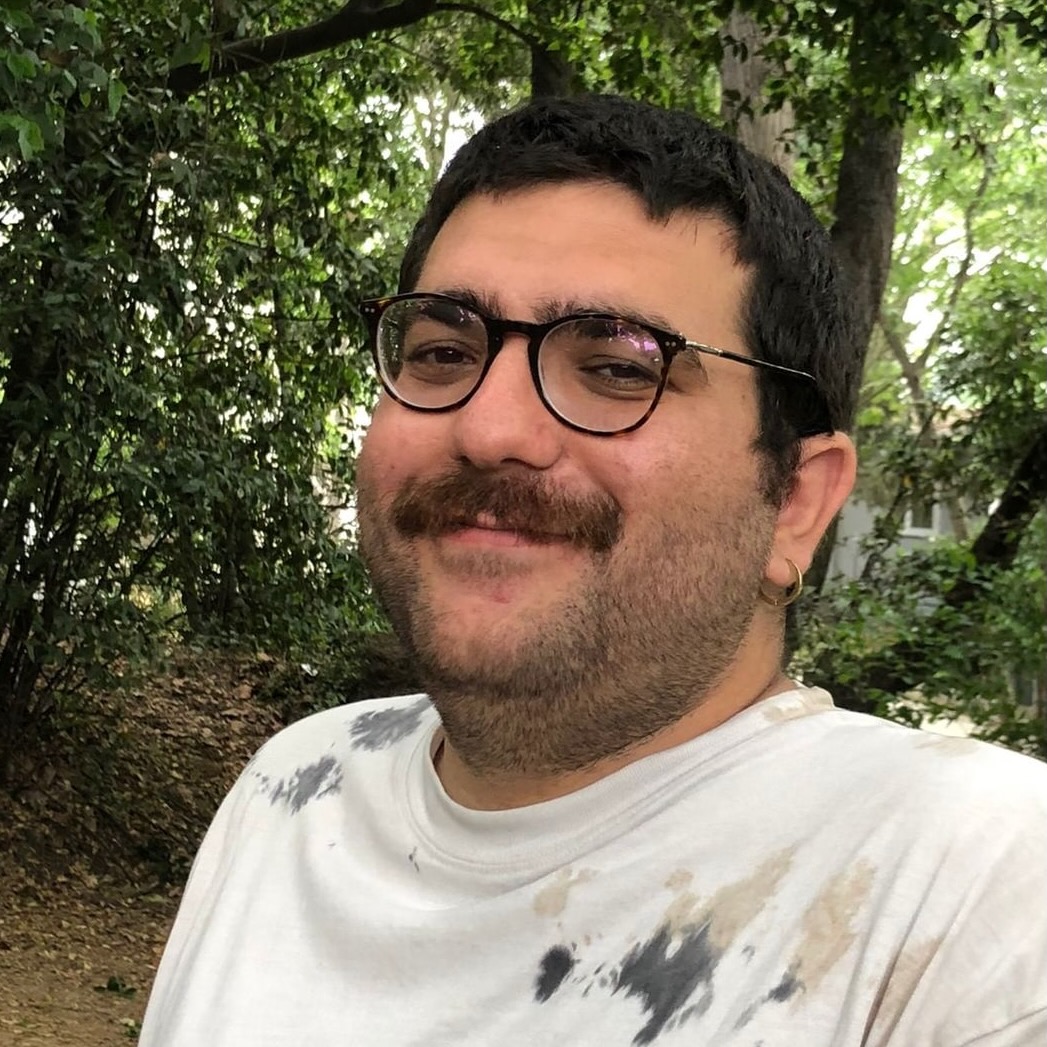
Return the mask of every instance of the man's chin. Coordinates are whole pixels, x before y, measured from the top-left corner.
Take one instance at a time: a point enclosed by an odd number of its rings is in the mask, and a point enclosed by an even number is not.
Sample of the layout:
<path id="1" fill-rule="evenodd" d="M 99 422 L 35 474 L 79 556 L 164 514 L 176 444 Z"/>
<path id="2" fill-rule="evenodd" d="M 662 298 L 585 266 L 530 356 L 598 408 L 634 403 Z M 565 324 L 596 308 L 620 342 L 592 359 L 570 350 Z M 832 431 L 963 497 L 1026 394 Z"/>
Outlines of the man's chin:
<path id="1" fill-rule="evenodd" d="M 537 627 L 542 619 L 533 615 L 499 614 L 489 610 L 467 615 L 460 613 L 434 621 L 414 622 L 408 645 L 414 655 L 423 678 L 439 690 L 498 696 L 533 690 L 537 676 L 542 678 L 541 687 L 550 686 L 551 681 L 545 678 L 552 667 L 548 658 L 543 656 L 548 647 Z"/>

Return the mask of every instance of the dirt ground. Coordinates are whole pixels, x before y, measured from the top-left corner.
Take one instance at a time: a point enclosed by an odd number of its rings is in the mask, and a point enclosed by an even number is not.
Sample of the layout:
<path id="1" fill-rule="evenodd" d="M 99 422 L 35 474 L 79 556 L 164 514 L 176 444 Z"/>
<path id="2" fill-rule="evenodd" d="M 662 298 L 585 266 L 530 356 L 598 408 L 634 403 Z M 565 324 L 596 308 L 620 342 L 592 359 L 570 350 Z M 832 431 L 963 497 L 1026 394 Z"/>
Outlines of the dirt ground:
<path id="1" fill-rule="evenodd" d="M 166 897 L 111 902 L 78 884 L 70 884 L 39 900 L 26 900 L 4 910 L 0 923 L 0 1044 L 16 1047 L 53 1047 L 60 1044 L 81 1047 L 109 1047 L 135 1039 L 176 899 Z"/>
<path id="2" fill-rule="evenodd" d="M 222 796 L 258 745 L 283 725 L 273 706 L 258 700 L 258 694 L 274 671 L 274 662 L 264 655 L 220 657 L 199 652 L 174 652 L 165 668 L 115 694 L 92 697 L 78 719 L 78 737 L 57 738 L 45 764 L 33 773 L 34 784 L 11 796 L 0 791 L 0 1047 L 113 1047 L 135 1041 L 155 972 L 192 855 Z"/>

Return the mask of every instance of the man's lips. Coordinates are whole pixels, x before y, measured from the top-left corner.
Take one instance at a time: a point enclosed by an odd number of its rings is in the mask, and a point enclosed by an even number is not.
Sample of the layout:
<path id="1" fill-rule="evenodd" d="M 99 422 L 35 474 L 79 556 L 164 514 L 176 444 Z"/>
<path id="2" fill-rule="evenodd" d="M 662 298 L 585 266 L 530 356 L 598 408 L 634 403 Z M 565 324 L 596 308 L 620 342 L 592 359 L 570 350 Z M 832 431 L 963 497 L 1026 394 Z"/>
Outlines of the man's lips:
<path id="1" fill-rule="evenodd" d="M 516 526 L 510 521 L 499 520 L 488 514 L 481 514 L 474 518 L 455 521 L 440 534 L 465 544 L 481 544 L 505 546 L 532 544 L 548 544 L 565 541 L 566 537 L 562 534 L 545 531 L 536 531 L 529 528 Z"/>

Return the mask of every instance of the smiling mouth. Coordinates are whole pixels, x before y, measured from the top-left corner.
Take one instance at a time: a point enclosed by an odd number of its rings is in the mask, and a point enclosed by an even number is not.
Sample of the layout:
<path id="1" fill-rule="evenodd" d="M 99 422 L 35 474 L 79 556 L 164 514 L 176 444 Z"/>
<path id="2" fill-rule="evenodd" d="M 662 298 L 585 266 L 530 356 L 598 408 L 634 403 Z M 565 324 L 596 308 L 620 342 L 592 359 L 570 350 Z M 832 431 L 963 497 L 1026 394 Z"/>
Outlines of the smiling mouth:
<path id="1" fill-rule="evenodd" d="M 497 540 L 502 535 L 505 544 L 531 543 L 536 544 L 550 544 L 567 541 L 566 536 L 559 533 L 540 531 L 514 525 L 511 521 L 499 520 L 488 514 L 482 514 L 478 517 L 461 519 L 451 522 L 445 533 L 454 536 L 466 536 L 472 534 L 478 537 L 485 536 L 492 540 Z"/>

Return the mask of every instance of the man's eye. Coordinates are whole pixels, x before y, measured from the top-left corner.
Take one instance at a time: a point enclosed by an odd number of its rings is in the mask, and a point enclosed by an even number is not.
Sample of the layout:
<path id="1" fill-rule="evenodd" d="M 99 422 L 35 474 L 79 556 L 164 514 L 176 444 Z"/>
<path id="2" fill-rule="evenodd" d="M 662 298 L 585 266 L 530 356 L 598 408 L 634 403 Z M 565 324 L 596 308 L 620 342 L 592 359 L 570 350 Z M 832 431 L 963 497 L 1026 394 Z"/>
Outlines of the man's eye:
<path id="1" fill-rule="evenodd" d="M 474 347 L 450 341 L 414 343 L 404 348 L 404 368 L 416 380 L 434 383 L 456 381 L 467 375 L 473 374 L 483 366 L 483 356 Z"/>
<path id="2" fill-rule="evenodd" d="M 405 360 L 412 365 L 447 366 L 457 366 L 470 362 L 470 354 L 461 347 L 449 344 L 426 344 L 411 347 L 405 351 Z"/>
<path id="3" fill-rule="evenodd" d="M 579 377 L 592 391 L 612 394 L 647 393 L 658 385 L 661 376 L 653 368 L 643 366 L 634 361 L 619 358 L 593 357 L 581 364 L 578 369 Z"/>

